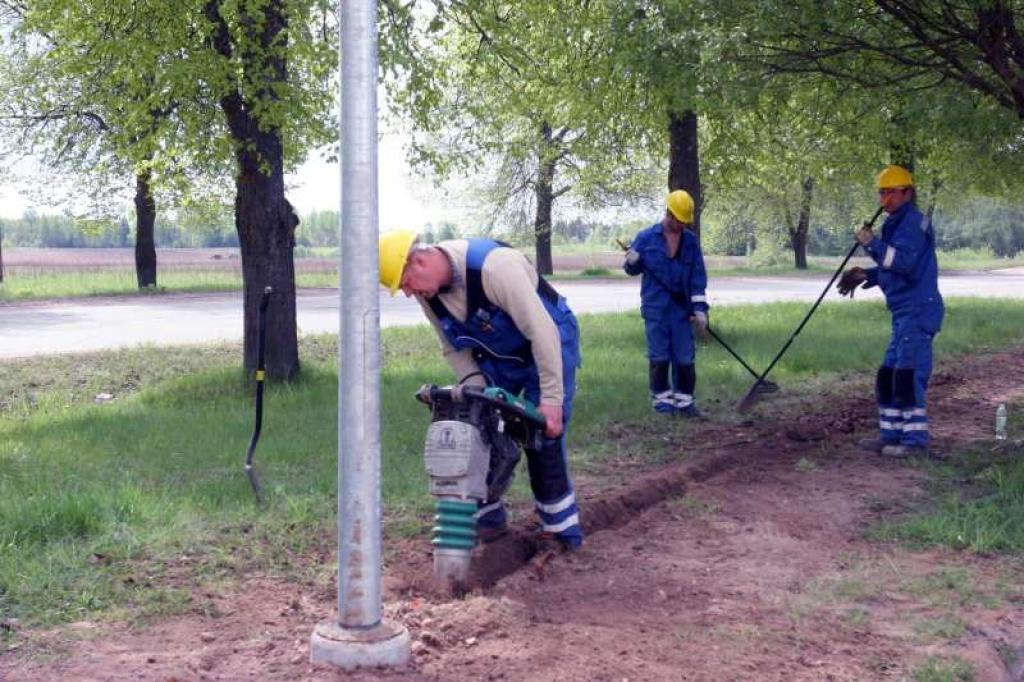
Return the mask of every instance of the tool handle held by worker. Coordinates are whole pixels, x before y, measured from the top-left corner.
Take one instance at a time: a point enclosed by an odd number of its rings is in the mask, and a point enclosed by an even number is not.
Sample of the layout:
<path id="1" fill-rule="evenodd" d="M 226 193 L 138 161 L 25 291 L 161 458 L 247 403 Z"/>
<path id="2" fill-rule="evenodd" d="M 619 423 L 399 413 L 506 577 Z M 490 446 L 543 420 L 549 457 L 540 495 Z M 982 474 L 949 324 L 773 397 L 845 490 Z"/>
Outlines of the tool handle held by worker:
<path id="1" fill-rule="evenodd" d="M 839 276 L 860 245 L 856 240 L 813 305 L 801 321 L 799 325 L 754 384 L 748 392 L 737 405 L 737 411 L 744 412 L 753 404 L 759 387 L 802 330 L 831 288 L 835 281 Z M 870 220 L 864 223 L 864 227 L 872 227 L 884 208 L 880 206 Z"/>
<path id="2" fill-rule="evenodd" d="M 643 272 L 652 279 L 662 288 L 667 292 L 671 300 L 682 307 L 689 309 L 690 305 L 688 298 L 684 293 L 675 290 L 668 286 L 658 275 L 647 268 L 643 268 Z M 621 249 L 628 253 L 631 251 L 631 247 L 620 239 L 615 237 L 615 240 Z"/>
<path id="3" fill-rule="evenodd" d="M 731 347 L 709 324 L 705 329 L 710 336 L 716 341 L 755 378 L 759 377 L 758 373 L 735 351 Z"/>
<path id="4" fill-rule="evenodd" d="M 518 418 L 531 428 L 543 430 L 546 426 L 546 420 L 533 403 L 498 387 L 492 386 L 484 387 L 463 384 L 443 387 L 431 384 L 420 387 L 415 396 L 418 400 L 431 407 L 437 401 L 464 402 L 476 400 L 489 404 L 497 409 L 507 418 Z"/>
<path id="5" fill-rule="evenodd" d="M 716 332 L 711 327 L 709 322 L 703 327 L 703 331 L 717 342 L 733 357 L 756 379 L 760 379 L 760 375 Z M 644 269 L 648 274 L 665 289 L 669 292 L 670 297 L 675 302 L 685 308 L 689 308 L 689 302 L 683 293 L 673 291 L 655 275 L 648 270 Z M 630 247 L 620 239 L 614 239 L 622 250 L 628 250 Z M 768 390 L 777 390 L 777 386 L 772 383 Z M 763 382 L 767 384 L 772 382 Z"/>

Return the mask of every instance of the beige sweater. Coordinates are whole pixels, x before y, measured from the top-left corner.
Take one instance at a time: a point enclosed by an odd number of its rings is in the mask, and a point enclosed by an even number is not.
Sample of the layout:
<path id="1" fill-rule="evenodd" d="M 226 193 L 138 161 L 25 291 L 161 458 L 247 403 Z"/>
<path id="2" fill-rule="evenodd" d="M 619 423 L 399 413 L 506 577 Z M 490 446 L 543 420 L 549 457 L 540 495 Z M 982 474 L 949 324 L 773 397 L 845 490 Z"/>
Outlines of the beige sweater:
<path id="1" fill-rule="evenodd" d="M 516 326 L 531 343 L 532 352 L 538 369 L 541 405 L 561 405 L 564 397 L 562 378 L 561 342 L 558 330 L 537 293 L 538 274 L 523 254 L 512 248 L 499 247 L 489 253 L 484 263 L 481 279 L 485 295 L 495 305 L 510 315 Z M 468 240 L 450 240 L 433 245 L 447 253 L 462 283 L 439 295 L 446 309 L 460 321 L 465 321 L 468 307 L 465 280 Z M 437 318 L 424 297 L 417 298 L 425 313 L 437 331 L 445 357 L 459 379 L 480 370 L 470 350 L 456 351 L 444 336 Z M 484 383 L 481 377 L 476 376 L 466 382 L 480 385 Z"/>

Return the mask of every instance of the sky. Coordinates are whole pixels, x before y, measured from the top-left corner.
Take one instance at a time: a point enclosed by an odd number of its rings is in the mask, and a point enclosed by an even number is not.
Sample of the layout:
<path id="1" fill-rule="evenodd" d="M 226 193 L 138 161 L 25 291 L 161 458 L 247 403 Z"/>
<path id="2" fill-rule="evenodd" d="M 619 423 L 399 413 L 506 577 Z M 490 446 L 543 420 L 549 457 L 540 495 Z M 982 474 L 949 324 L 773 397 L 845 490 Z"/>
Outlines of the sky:
<path id="1" fill-rule="evenodd" d="M 412 169 L 406 161 L 403 147 L 405 140 L 400 134 L 388 131 L 383 134 L 378 150 L 378 170 L 379 222 L 381 231 L 396 229 L 418 229 L 429 223 L 435 224 L 445 221 L 463 224 L 474 211 L 472 206 L 461 204 L 444 190 L 433 186 L 430 179 Z M 299 168 L 297 173 L 289 176 L 287 196 L 300 215 L 315 210 L 340 210 L 340 165 L 327 163 L 318 158 L 311 158 Z"/>
<path id="2" fill-rule="evenodd" d="M 442 190 L 434 188 L 428 179 L 413 171 L 406 162 L 403 147 L 405 140 L 399 133 L 385 131 L 380 142 L 378 164 L 379 192 L 379 219 L 381 231 L 402 228 L 420 229 L 425 224 L 446 221 L 463 224 L 474 211 L 470 206 L 461 204 Z M 296 172 L 289 175 L 287 196 L 300 215 L 319 210 L 340 210 L 340 165 L 324 162 L 318 154 L 313 154 Z M 64 206 L 32 203 L 8 180 L 0 178 L 0 218 L 19 218 L 27 208 L 34 206 L 40 212 L 61 212 Z M 26 166 L 18 170 L 33 172 Z"/>

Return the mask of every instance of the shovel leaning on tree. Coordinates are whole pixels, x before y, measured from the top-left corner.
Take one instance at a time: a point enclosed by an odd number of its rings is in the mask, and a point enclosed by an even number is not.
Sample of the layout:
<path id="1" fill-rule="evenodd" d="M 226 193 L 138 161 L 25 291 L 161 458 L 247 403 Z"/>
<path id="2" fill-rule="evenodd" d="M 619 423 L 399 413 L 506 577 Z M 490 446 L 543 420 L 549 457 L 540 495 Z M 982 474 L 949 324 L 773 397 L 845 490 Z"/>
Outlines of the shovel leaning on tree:
<path id="1" fill-rule="evenodd" d="M 705 328 L 709 335 L 716 341 L 750 373 L 754 378 L 759 380 L 763 378 L 725 341 L 716 333 L 708 323 Z M 648 275 L 663 288 L 668 291 L 671 297 L 676 298 L 673 292 L 661 278 L 648 269 L 644 268 L 644 272 Z M 758 391 L 762 393 L 774 392 L 778 390 L 778 385 L 770 381 L 760 381 Z M 617 238 L 615 240 L 619 246 L 624 251 L 629 251 L 629 246 L 621 240 Z"/>
<path id="2" fill-rule="evenodd" d="M 257 365 L 255 373 L 255 413 L 254 430 L 246 454 L 244 470 L 252 488 L 258 504 L 262 507 L 265 502 L 253 459 L 254 453 L 261 434 L 264 386 L 265 382 L 265 356 L 267 317 L 267 309 L 272 292 L 272 288 L 267 286 L 262 294 L 258 310 L 257 325 L 258 330 L 257 343 Z"/>

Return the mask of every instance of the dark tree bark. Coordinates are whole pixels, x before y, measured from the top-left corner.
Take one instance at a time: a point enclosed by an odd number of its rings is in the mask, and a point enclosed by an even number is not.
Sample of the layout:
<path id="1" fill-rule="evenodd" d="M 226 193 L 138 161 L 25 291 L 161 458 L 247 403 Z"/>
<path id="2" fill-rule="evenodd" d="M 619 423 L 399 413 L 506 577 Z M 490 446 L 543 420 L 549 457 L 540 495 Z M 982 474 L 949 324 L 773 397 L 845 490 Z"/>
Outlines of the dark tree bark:
<path id="1" fill-rule="evenodd" d="M 538 158 L 538 170 L 535 191 L 536 210 L 534 227 L 536 264 L 538 274 L 549 275 L 553 273 L 553 262 L 551 249 L 552 217 L 555 194 L 553 185 L 554 181 L 556 160 L 552 155 L 552 130 L 550 125 L 546 122 L 541 125 Z"/>
<path id="2" fill-rule="evenodd" d="M 794 263 L 796 269 L 807 269 L 807 245 L 810 217 L 810 212 L 813 194 L 814 182 L 813 178 L 808 177 L 803 180 L 800 207 L 795 226 L 790 221 L 789 230 L 790 241 L 794 254 Z"/>
<path id="3" fill-rule="evenodd" d="M 702 207 L 702 197 L 700 181 L 697 114 L 692 109 L 679 114 L 670 111 L 668 128 L 670 143 L 668 186 L 670 192 L 679 189 L 687 191 L 693 199 L 695 207 L 692 231 L 700 237 L 700 218 Z"/>
<path id="4" fill-rule="evenodd" d="M 156 214 L 156 208 L 150 183 L 151 175 L 148 170 L 136 175 L 136 191 L 134 200 L 136 215 L 135 262 L 138 286 L 141 290 L 150 286 L 155 287 L 157 283 L 157 259 L 155 245 L 154 230 Z"/>
<path id="5" fill-rule="evenodd" d="M 287 81 L 287 65 L 282 51 L 270 51 L 287 23 L 283 0 L 270 0 L 259 7 L 259 16 L 244 16 L 241 22 L 253 32 L 250 37 L 260 48 L 247 51 L 245 69 L 265 84 L 260 91 L 250 94 L 235 90 L 221 97 L 220 104 L 234 143 L 237 165 L 235 211 L 236 230 L 239 237 L 243 276 L 244 314 L 244 366 L 252 372 L 257 364 L 257 314 L 259 302 L 265 287 L 272 287 L 273 292 L 267 314 L 266 369 L 269 376 L 288 379 L 299 372 L 294 261 L 294 233 L 299 221 L 284 193 L 283 146 L 279 127 L 260 123 L 255 113 L 260 101 L 274 98 L 273 85 Z M 236 48 L 232 43 L 227 24 L 221 16 L 219 0 L 207 0 L 206 13 L 214 28 L 212 43 L 217 52 L 228 59 Z"/>

